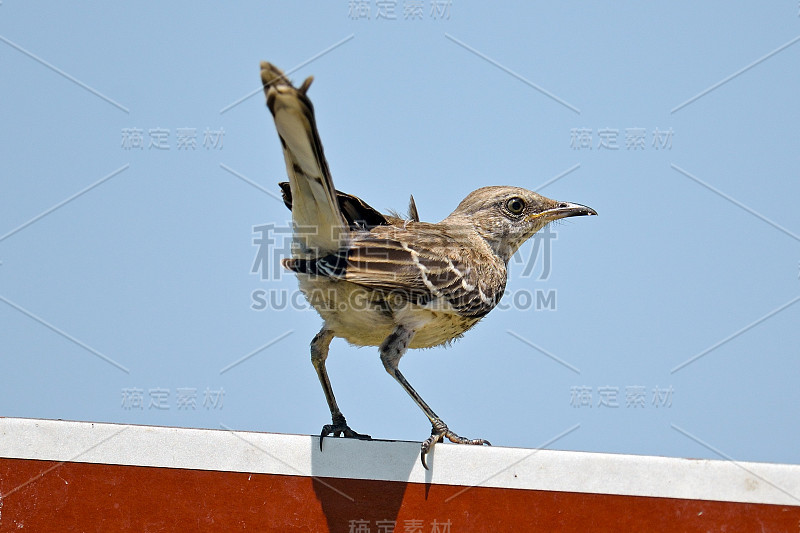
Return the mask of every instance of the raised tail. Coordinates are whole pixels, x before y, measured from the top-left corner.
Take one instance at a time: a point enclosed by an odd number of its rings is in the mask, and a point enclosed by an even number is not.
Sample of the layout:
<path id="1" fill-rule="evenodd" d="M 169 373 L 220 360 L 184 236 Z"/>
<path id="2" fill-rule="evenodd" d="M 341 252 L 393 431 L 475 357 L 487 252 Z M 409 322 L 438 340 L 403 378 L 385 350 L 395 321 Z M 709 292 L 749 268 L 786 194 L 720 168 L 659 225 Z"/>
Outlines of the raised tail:
<path id="1" fill-rule="evenodd" d="M 268 108 L 272 114 L 283 149 L 287 172 L 290 182 L 292 205 L 292 216 L 295 229 L 295 241 L 301 248 L 295 251 L 301 255 L 318 257 L 337 252 L 344 244 L 348 233 L 347 226 L 341 212 L 316 125 L 313 106 L 306 93 L 312 82 L 312 77 L 307 78 L 299 88 L 295 88 L 280 69 L 267 62 L 261 62 L 261 76 Z"/>

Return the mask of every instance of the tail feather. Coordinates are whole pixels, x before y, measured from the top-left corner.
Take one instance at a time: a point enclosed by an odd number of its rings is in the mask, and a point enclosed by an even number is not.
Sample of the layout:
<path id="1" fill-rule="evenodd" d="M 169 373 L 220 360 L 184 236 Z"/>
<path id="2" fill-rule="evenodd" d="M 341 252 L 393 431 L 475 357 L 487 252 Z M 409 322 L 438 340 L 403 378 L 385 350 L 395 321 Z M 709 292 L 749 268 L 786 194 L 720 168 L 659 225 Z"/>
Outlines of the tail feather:
<path id="1" fill-rule="evenodd" d="M 346 224 L 341 212 L 316 125 L 313 106 L 306 94 L 313 78 L 309 78 L 298 88 L 293 87 L 282 71 L 270 63 L 261 62 L 261 76 L 268 106 L 272 114 L 283 149 L 287 172 L 289 177 L 292 201 L 292 215 L 295 228 L 295 240 L 300 246 L 299 254 L 307 256 L 323 256 L 338 251 L 343 245 L 348 233 Z"/>

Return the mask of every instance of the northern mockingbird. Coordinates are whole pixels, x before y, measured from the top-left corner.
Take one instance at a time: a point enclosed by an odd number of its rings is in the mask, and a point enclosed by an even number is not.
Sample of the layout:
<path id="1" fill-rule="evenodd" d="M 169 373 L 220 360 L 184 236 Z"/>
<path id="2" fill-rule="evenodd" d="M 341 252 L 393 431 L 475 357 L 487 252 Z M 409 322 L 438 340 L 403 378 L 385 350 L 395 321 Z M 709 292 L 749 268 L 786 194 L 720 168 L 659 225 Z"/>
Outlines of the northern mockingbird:
<path id="1" fill-rule="evenodd" d="M 314 78 L 308 77 L 299 88 L 294 88 L 283 72 L 270 63 L 261 62 L 261 75 L 267 102 L 282 145 L 289 182 L 280 184 L 285 204 L 291 209 L 294 228 L 292 257 L 282 260 L 282 266 L 296 273 L 301 291 L 325 321 L 322 328 L 311 342 L 311 360 L 323 388 L 333 421 L 322 428 L 320 442 L 328 435 L 365 439 L 371 438 L 351 430 L 337 404 L 325 367 L 331 340 L 338 336 L 357 346 L 378 346 L 383 367 L 409 394 L 432 423 L 431 436 L 421 444 L 421 462 L 427 470 L 426 455 L 444 437 L 455 443 L 489 445 L 487 440 L 465 438 L 453 433 L 407 381 L 397 365 L 408 348 L 425 348 L 447 344 L 460 337 L 496 306 L 503 294 L 507 280 L 507 263 L 520 245 L 551 221 L 567 217 L 597 214 L 591 207 L 552 200 L 523 188 L 507 186 L 483 187 L 469 194 L 448 217 L 438 223 L 421 222 L 412 196 L 408 218 L 382 214 L 358 198 L 335 190 L 317 130 L 313 106 L 306 94 Z"/>

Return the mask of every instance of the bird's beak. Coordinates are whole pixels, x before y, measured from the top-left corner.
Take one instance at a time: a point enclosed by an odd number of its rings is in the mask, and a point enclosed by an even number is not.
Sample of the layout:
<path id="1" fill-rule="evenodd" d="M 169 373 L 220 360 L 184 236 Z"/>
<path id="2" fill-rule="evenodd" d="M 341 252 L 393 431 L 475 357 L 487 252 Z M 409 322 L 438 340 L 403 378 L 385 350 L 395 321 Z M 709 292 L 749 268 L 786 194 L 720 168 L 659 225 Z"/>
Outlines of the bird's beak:
<path id="1" fill-rule="evenodd" d="M 579 216 L 584 216 L 597 215 L 596 211 L 590 207 L 579 204 L 565 202 L 561 202 L 555 207 L 534 215 L 534 218 L 543 218 L 549 221 L 570 217 Z"/>

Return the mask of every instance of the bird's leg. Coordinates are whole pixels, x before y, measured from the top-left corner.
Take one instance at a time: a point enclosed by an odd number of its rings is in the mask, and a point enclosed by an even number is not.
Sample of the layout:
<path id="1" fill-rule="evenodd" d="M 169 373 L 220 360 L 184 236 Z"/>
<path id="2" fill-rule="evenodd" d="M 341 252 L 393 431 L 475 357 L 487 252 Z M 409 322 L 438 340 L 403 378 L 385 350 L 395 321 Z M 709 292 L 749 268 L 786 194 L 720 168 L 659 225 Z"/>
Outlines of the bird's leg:
<path id="1" fill-rule="evenodd" d="M 332 417 L 332 424 L 323 425 L 320 435 L 320 450 L 322 450 L 322 442 L 327 435 L 341 436 L 366 440 L 372 439 L 369 435 L 360 434 L 350 429 L 344 417 L 338 407 L 325 366 L 330 344 L 333 338 L 333 333 L 325 327 L 315 336 L 311 343 L 311 360 L 322 386 Z"/>
<path id="2" fill-rule="evenodd" d="M 404 355 L 413 336 L 414 331 L 399 324 L 380 346 L 380 356 L 386 370 L 406 391 L 423 411 L 429 419 L 432 425 L 431 436 L 421 444 L 421 461 L 424 468 L 428 469 L 426 462 L 426 456 L 432 449 L 435 444 L 446 438 L 452 442 L 461 444 L 484 445 L 490 445 L 489 441 L 482 439 L 470 439 L 462 437 L 452 432 L 415 390 L 399 370 L 398 366 L 400 358 Z"/>

